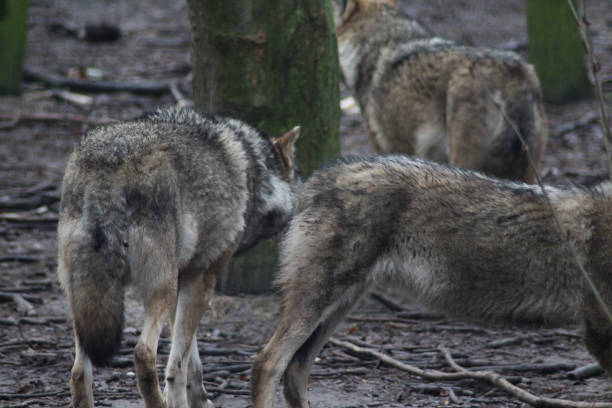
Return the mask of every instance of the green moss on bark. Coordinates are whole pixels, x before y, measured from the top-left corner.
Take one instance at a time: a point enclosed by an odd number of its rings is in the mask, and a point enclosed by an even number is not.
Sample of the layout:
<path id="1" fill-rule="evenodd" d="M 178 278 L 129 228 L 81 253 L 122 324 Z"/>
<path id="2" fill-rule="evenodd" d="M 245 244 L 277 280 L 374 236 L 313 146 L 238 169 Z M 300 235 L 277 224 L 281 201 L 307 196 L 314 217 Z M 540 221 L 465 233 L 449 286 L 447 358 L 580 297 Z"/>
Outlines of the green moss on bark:
<path id="1" fill-rule="evenodd" d="M 302 127 L 297 149 L 297 159 L 304 177 L 310 176 L 313 170 L 339 154 L 338 127 L 340 114 L 339 105 L 339 72 L 335 32 L 331 16 L 331 4 L 326 0 L 188 0 L 192 37 L 192 58 L 194 77 L 194 97 L 197 108 L 206 113 L 224 113 L 237 116 L 257 126 L 272 136 L 278 136 L 297 125 Z M 232 261 L 220 285 L 225 292 L 257 292 L 268 290 L 276 268 L 276 252 L 269 244 L 255 248 L 243 256 Z"/>
<path id="2" fill-rule="evenodd" d="M 21 84 L 21 79 L 23 60 L 25 53 L 26 41 L 28 0 L 0 0 L 0 94 L 14 94 L 19 93 Z"/>
<path id="3" fill-rule="evenodd" d="M 584 55 L 584 50 L 577 25 L 566 0 L 527 0 L 527 21 L 529 62 L 534 65 L 542 86 L 545 101 L 553 103 L 563 103 L 583 97 L 590 93 L 590 87 Z"/>

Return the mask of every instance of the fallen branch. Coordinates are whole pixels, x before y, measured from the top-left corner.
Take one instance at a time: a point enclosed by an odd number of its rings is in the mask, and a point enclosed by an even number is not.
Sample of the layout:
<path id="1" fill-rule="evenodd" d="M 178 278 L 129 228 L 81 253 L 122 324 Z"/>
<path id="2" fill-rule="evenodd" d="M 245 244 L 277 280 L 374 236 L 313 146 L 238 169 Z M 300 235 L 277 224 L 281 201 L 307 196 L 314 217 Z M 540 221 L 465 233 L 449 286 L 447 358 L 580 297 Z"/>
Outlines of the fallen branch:
<path id="1" fill-rule="evenodd" d="M 27 294 L 21 294 L 22 297 L 30 303 L 41 304 L 43 303 L 43 297 Z M 13 297 L 14 293 L 12 293 L 4 291 L 0 291 L 0 302 L 6 302 L 13 301 Z"/>
<path id="2" fill-rule="evenodd" d="M 214 393 L 222 394 L 239 395 L 250 395 L 250 391 L 246 390 L 241 390 L 231 389 L 216 387 L 212 387 L 206 386 L 208 387 L 205 387 L 207 392 Z"/>
<path id="3" fill-rule="evenodd" d="M 35 263 L 40 262 L 40 259 L 36 257 L 31 256 L 17 255 L 7 255 L 5 256 L 0 256 L 0 262 L 12 262 L 31 263 Z"/>
<path id="4" fill-rule="evenodd" d="M 11 393 L 4 393 L 0 394 L 0 400 L 20 399 L 37 398 L 50 397 L 63 396 L 67 396 L 71 393 L 64 391 L 56 391 L 58 392 L 35 393 L 31 394 Z"/>
<path id="5" fill-rule="evenodd" d="M 583 380 L 592 377 L 600 375 L 604 373 L 604 371 L 598 363 L 594 363 L 589 365 L 582 367 L 577 368 L 574 370 L 568 373 L 568 378 L 576 380 Z"/>
<path id="6" fill-rule="evenodd" d="M 597 408 L 612 407 L 612 403 L 586 402 L 574 401 L 536 396 L 521 388 L 512 384 L 496 373 L 489 371 L 470 371 L 458 365 L 453 359 L 450 353 L 445 347 L 441 346 L 440 350 L 451 367 L 459 373 L 465 374 L 467 378 L 489 382 L 494 385 L 515 396 L 521 401 L 537 407 L 561 407 L 584 408 Z"/>
<path id="7" fill-rule="evenodd" d="M 587 408 L 612 408 L 612 403 L 602 402 L 582 402 L 550 398 L 536 396 L 512 384 L 506 379 L 495 373 L 490 371 L 470 371 L 458 365 L 452 357 L 449 351 L 443 347 L 439 347 L 449 365 L 456 371 L 452 373 L 446 373 L 435 370 L 424 370 L 401 362 L 394 359 L 388 355 L 372 349 L 360 347 L 348 342 L 332 338 L 328 341 L 335 345 L 352 351 L 361 354 L 376 357 L 381 361 L 391 366 L 420 377 L 431 380 L 447 380 L 470 379 L 488 382 L 500 388 L 524 402 L 537 407 Z"/>
<path id="8" fill-rule="evenodd" d="M 370 369 L 363 367 L 348 367 L 350 368 L 338 369 L 317 369 L 313 370 L 310 374 L 311 377 L 341 377 L 347 375 L 366 375 L 372 372 Z"/>
<path id="9" fill-rule="evenodd" d="M 25 299 L 22 295 L 16 293 L 14 294 L 13 295 L 13 301 L 16 305 L 18 311 L 22 313 L 24 313 L 28 316 L 32 316 L 37 314 L 36 313 L 35 309 L 32 304 Z"/>
<path id="10" fill-rule="evenodd" d="M 583 117 L 573 121 L 563 123 L 556 126 L 554 128 L 552 131 L 553 134 L 559 136 L 588 126 L 597 123 L 600 119 L 600 115 L 593 112 L 589 112 Z"/>
<path id="11" fill-rule="evenodd" d="M 194 107 L 194 102 L 190 99 L 185 97 L 180 90 L 178 86 L 178 80 L 172 80 L 169 84 L 171 93 L 177 103 L 177 107 L 179 108 Z"/>
<path id="12" fill-rule="evenodd" d="M 506 338 L 491 342 L 485 345 L 483 348 L 498 348 L 519 343 L 529 338 L 531 336 L 525 335 L 517 335 L 519 336 L 515 336 L 507 338 Z"/>
<path id="13" fill-rule="evenodd" d="M 392 299 L 388 297 L 384 294 L 379 292 L 371 292 L 370 295 L 371 298 L 377 301 L 389 309 L 390 311 L 395 312 L 405 311 L 404 307 Z"/>
<path id="14" fill-rule="evenodd" d="M 25 65 L 23 69 L 23 75 L 26 80 L 37 81 L 42 82 L 50 86 L 55 87 L 68 88 L 74 90 L 89 92 L 129 92 L 137 94 L 148 94 L 157 95 L 166 93 L 170 91 L 170 85 L 168 81 L 145 81 L 134 83 L 129 83 L 101 80 L 84 80 L 64 77 L 53 73 L 46 72 L 38 68 Z"/>
<path id="15" fill-rule="evenodd" d="M 29 210 L 33 209 L 59 201 L 59 196 L 45 195 L 40 195 L 35 197 L 25 198 L 20 198 L 0 197 L 0 209 L 7 210 L 5 209 L 18 210 Z"/>
<path id="16" fill-rule="evenodd" d="M 0 119 L 9 121 L 0 123 L 0 129 L 7 129 L 16 126 L 21 121 L 64 121 L 82 123 L 93 125 L 101 125 L 113 123 L 116 120 L 108 118 L 93 118 L 82 115 L 65 113 L 55 113 L 51 112 L 31 113 L 16 112 L 11 114 L 6 114 L 0 113 Z"/>

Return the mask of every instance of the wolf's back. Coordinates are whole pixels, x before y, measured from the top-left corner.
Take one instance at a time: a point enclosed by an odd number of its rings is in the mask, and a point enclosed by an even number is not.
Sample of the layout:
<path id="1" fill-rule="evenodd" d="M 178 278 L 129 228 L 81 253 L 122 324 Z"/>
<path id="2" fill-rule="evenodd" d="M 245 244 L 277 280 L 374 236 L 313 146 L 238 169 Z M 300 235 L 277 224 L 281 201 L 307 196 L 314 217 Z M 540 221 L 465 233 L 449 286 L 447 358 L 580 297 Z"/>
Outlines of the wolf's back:
<path id="1" fill-rule="evenodd" d="M 127 246 L 127 225 L 125 209 L 125 200 L 118 194 L 114 194 L 112 186 L 96 185 L 95 187 L 83 182 L 73 162 L 69 164 L 64 181 L 62 197 L 62 205 L 58 229 L 58 244 L 59 256 L 58 275 L 69 300 L 73 317 L 74 327 L 80 346 L 96 366 L 108 363 L 114 351 L 118 348 L 121 338 L 124 316 L 124 290 L 128 277 Z"/>

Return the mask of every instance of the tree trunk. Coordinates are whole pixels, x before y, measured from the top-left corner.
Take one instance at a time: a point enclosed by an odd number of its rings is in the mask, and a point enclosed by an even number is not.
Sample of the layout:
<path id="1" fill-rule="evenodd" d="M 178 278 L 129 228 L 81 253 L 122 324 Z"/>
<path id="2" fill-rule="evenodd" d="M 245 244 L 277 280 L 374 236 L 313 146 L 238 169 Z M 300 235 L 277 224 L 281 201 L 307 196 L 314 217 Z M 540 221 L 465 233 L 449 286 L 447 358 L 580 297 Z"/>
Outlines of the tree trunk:
<path id="1" fill-rule="evenodd" d="M 14 94 L 19 93 L 21 85 L 21 79 L 23 60 L 25 53 L 26 41 L 28 0 L 0 0 L 0 94 Z"/>
<path id="2" fill-rule="evenodd" d="M 338 133 L 339 115 L 339 72 L 336 41 L 329 0 L 188 0 L 192 39 L 192 53 L 194 98 L 197 109 L 205 113 L 223 113 L 237 116 L 257 126 L 272 136 L 278 136 L 296 125 L 303 127 L 297 148 L 297 159 L 305 179 L 319 165 L 338 155 L 339 151 Z M 269 291 L 271 280 L 276 270 L 276 251 L 273 245 L 266 243 L 255 248 L 244 256 L 233 259 L 218 286 L 226 293 Z"/>
<path id="3" fill-rule="evenodd" d="M 529 61 L 534 65 L 542 86 L 543 94 L 545 101 L 553 103 L 563 103 L 589 95 L 591 89 L 584 57 L 584 50 L 577 25 L 566 0 L 527 0 L 527 24 Z"/>

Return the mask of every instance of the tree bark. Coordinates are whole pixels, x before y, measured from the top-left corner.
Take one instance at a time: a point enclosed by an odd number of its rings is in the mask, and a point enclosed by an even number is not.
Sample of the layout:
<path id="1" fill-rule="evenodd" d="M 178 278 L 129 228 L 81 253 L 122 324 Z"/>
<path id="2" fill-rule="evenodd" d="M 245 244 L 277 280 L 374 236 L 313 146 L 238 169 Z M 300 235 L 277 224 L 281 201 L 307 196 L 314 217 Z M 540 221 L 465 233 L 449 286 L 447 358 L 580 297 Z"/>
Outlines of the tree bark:
<path id="1" fill-rule="evenodd" d="M 0 0 L 0 94 L 16 94 L 20 92 L 21 86 L 21 74 L 26 45 L 28 0 Z"/>
<path id="2" fill-rule="evenodd" d="M 527 15 L 528 49 L 529 61 L 534 65 L 542 86 L 544 101 L 552 103 L 563 103 L 589 95 L 591 90 L 586 67 L 582 42 L 577 25 L 566 0 L 527 0 Z"/>
<path id="3" fill-rule="evenodd" d="M 331 16 L 331 6 L 328 0 L 188 0 L 189 14 L 192 37 L 192 55 L 195 108 L 205 113 L 217 113 L 233 115 L 257 126 L 271 136 L 278 136 L 298 124 L 302 129 L 297 148 L 297 160 L 305 178 L 317 167 L 339 154 L 338 132 L 339 116 L 339 72 L 335 32 Z M 255 248 L 242 257 L 234 258 L 224 276 L 220 279 L 219 288 L 225 292 L 258 292 L 269 290 L 271 281 L 276 269 L 276 251 L 270 243 Z"/>

